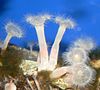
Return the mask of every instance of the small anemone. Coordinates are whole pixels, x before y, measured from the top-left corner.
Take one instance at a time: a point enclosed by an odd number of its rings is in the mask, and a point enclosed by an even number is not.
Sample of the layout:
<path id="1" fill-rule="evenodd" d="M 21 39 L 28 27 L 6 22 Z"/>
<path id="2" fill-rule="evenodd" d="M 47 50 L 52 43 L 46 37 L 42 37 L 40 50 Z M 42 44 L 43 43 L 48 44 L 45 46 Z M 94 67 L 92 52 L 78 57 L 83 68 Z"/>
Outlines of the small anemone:
<path id="1" fill-rule="evenodd" d="M 55 18 L 55 22 L 61 25 L 65 25 L 63 26 L 70 28 L 74 28 L 76 25 L 74 21 L 69 18 L 63 18 L 58 16 L 58 17 Z"/>
<path id="2" fill-rule="evenodd" d="M 69 48 L 71 49 L 67 52 L 64 52 L 62 58 L 63 56 L 64 61 L 67 63 L 73 64 L 78 63 L 86 63 L 90 60 L 87 54 L 88 53 L 84 51 L 84 49 L 76 47 L 72 47 L 74 48 Z"/>
<path id="3" fill-rule="evenodd" d="M 28 43 L 28 47 L 29 47 L 31 54 L 33 49 L 34 43 L 33 41 L 29 41 Z"/>
<path id="4" fill-rule="evenodd" d="M 5 25 L 6 32 L 13 36 L 20 38 L 23 36 L 23 33 L 19 26 L 11 22 L 8 22 L 6 26 Z"/>
<path id="5" fill-rule="evenodd" d="M 72 68 L 73 76 L 72 81 L 75 86 L 84 87 L 91 84 L 91 82 L 92 84 L 95 79 L 96 72 L 95 71 L 95 70 L 91 68 L 85 64 L 75 64 L 75 66 L 74 64 Z"/>
<path id="6" fill-rule="evenodd" d="M 7 33 L 6 39 L 4 40 L 4 44 L 2 46 L 2 50 L 4 50 L 5 51 L 11 38 L 14 37 L 21 38 L 23 36 L 23 32 L 21 30 L 19 26 L 11 22 L 8 22 L 6 26 L 5 24 L 5 28 Z"/>

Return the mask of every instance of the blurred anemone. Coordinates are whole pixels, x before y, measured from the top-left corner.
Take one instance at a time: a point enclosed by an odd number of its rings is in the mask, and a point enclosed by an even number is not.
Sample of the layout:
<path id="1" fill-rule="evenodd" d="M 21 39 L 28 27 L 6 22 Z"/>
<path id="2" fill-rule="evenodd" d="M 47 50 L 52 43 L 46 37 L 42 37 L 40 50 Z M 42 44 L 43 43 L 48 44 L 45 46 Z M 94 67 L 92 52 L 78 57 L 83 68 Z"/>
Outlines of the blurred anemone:
<path id="1" fill-rule="evenodd" d="M 29 41 L 28 43 L 28 47 L 29 47 L 31 54 L 33 50 L 34 42 L 33 41 Z"/>
<path id="2" fill-rule="evenodd" d="M 95 48 L 95 44 L 93 40 L 90 38 L 84 38 L 86 39 L 82 38 L 77 40 L 72 44 L 76 47 L 79 47 L 85 49 L 83 50 L 89 51 Z"/>
<path id="3" fill-rule="evenodd" d="M 94 82 L 92 81 L 95 80 L 95 76 L 96 74 L 95 70 L 84 64 L 76 64 L 72 66 L 72 70 L 73 74 L 72 81 L 75 86 L 84 87 Z"/>
<path id="4" fill-rule="evenodd" d="M 19 38 L 21 38 L 23 35 L 23 33 L 20 27 L 17 25 L 11 22 L 8 22 L 6 26 L 5 25 L 6 32 L 10 34 Z"/>
<path id="5" fill-rule="evenodd" d="M 68 52 L 66 52 L 63 54 L 63 58 L 66 64 L 67 63 L 73 64 L 78 63 L 84 63 L 88 62 L 89 58 L 87 54 L 84 50 L 84 49 L 76 47 L 72 47 L 74 48 L 70 48 Z"/>
<path id="6" fill-rule="evenodd" d="M 2 50 L 6 50 L 7 47 L 9 42 L 13 36 L 14 37 L 21 38 L 23 35 L 23 33 L 19 26 L 11 22 L 8 22 L 5 26 L 5 27 L 7 34 L 6 38 L 3 45 L 2 46 Z"/>

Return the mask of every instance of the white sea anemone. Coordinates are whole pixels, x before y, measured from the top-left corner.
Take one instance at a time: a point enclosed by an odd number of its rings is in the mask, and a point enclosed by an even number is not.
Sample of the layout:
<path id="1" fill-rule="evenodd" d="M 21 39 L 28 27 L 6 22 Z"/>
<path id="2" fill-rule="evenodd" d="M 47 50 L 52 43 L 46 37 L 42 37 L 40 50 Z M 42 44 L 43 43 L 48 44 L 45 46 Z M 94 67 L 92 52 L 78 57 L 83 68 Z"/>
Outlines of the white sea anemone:
<path id="1" fill-rule="evenodd" d="M 84 87 L 92 83 L 93 81 L 94 79 L 95 81 L 95 77 L 96 73 L 95 70 L 91 68 L 85 64 L 80 64 L 82 63 L 78 64 L 74 64 L 72 67 L 72 70 L 73 74 L 72 81 L 75 86 Z"/>
<path id="2" fill-rule="evenodd" d="M 73 46 L 82 48 L 87 51 L 89 51 L 95 48 L 95 44 L 93 40 L 90 38 L 81 38 L 77 40 L 73 43 Z"/>
<path id="3" fill-rule="evenodd" d="M 28 46 L 30 50 L 31 54 L 33 49 L 34 44 L 34 43 L 35 42 L 32 41 L 28 42 Z"/>
<path id="4" fill-rule="evenodd" d="M 6 49 L 11 38 L 14 37 L 21 38 L 23 35 L 23 33 L 20 27 L 17 25 L 11 22 L 8 22 L 6 26 L 5 27 L 7 34 L 7 36 L 2 47 L 2 50 L 6 50 Z"/>
<path id="5" fill-rule="evenodd" d="M 7 23 L 6 27 L 5 25 L 6 32 L 16 37 L 21 38 L 23 35 L 23 33 L 20 27 L 17 25 L 11 22 Z"/>
<path id="6" fill-rule="evenodd" d="M 58 56 L 59 49 L 59 45 L 66 30 L 70 28 L 74 28 L 75 24 L 72 20 L 67 18 L 68 19 L 65 19 L 61 17 L 56 17 L 55 20 L 56 23 L 60 25 L 59 26 L 57 34 L 53 45 L 51 49 L 50 58 L 49 62 L 50 66 L 49 66 L 52 72 L 54 70 L 57 64 Z"/>
<path id="7" fill-rule="evenodd" d="M 35 27 L 37 34 L 39 45 L 40 53 L 39 51 L 40 55 L 40 59 L 39 57 L 40 62 L 38 68 L 39 71 L 46 69 L 48 65 L 47 66 L 48 62 L 48 51 L 46 42 L 44 32 L 44 26 L 45 22 L 49 19 L 51 19 L 51 16 L 48 14 L 44 14 L 44 15 L 30 16 L 29 15 L 26 19 L 26 21 Z"/>
<path id="8" fill-rule="evenodd" d="M 73 64 L 82 63 L 87 63 L 89 60 L 88 54 L 87 53 L 84 49 L 76 47 L 72 47 L 71 50 L 70 48 L 68 52 L 64 52 L 63 57 L 63 58 L 66 64 L 67 63 Z"/>

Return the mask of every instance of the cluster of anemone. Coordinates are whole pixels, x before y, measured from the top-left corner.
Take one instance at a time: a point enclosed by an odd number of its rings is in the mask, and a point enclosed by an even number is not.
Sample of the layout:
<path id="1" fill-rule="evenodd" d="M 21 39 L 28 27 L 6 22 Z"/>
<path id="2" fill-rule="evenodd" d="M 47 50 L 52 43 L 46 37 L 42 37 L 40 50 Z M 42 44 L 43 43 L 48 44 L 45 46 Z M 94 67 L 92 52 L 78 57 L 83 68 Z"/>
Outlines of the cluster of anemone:
<path id="1" fill-rule="evenodd" d="M 73 64 L 80 63 L 88 63 L 90 59 L 89 59 L 88 55 L 91 50 L 94 49 L 95 45 L 92 39 L 88 38 L 83 38 L 85 39 L 82 38 L 77 40 L 73 43 L 73 44 L 71 48 L 70 47 L 68 51 L 64 52 L 63 57 L 64 61 L 67 63 Z"/>
<path id="2" fill-rule="evenodd" d="M 84 87 L 92 83 L 92 82 L 95 78 L 96 73 L 94 69 L 93 69 L 89 66 L 87 65 L 89 61 L 90 60 L 88 55 L 90 51 L 91 50 L 95 47 L 94 45 L 94 41 L 93 43 L 92 39 L 89 38 L 88 40 L 88 38 L 84 39 L 81 38 L 81 39 L 76 40 L 73 44 L 71 48 L 63 54 L 63 58 L 65 62 L 65 63 L 69 63 L 71 65 L 72 79 L 72 84 L 80 87 Z"/>
<path id="3" fill-rule="evenodd" d="M 37 60 L 38 64 L 38 72 L 47 71 L 53 72 L 50 75 L 50 77 L 51 79 L 59 77 L 65 73 L 67 69 L 62 67 L 58 69 L 56 69 L 58 57 L 59 50 L 59 46 L 61 41 L 64 34 L 67 29 L 72 28 L 70 29 L 74 28 L 75 24 L 72 20 L 68 18 L 56 17 L 52 17 L 51 15 L 45 14 L 44 15 L 30 16 L 29 15 L 26 19 L 26 21 L 34 27 L 35 27 L 36 32 L 37 34 L 39 45 L 39 55 Z M 44 27 L 47 20 L 51 20 L 50 19 L 54 20 L 59 26 L 57 34 L 55 40 L 51 49 L 50 56 L 48 53 L 47 45 L 44 32 Z M 64 69 L 65 71 L 57 76 L 56 76 L 59 71 L 63 71 Z"/>
<path id="4" fill-rule="evenodd" d="M 90 40 L 79 39 L 74 42 L 72 47 L 70 48 L 68 52 L 66 52 L 63 54 L 63 58 L 65 62 L 70 63 L 70 66 L 65 66 L 58 68 L 56 68 L 57 64 L 59 49 L 60 43 L 64 34 L 67 29 L 73 29 L 75 26 L 76 25 L 74 21 L 69 18 L 57 17 L 52 17 L 52 16 L 48 14 L 46 14 L 42 15 L 30 16 L 26 17 L 26 21 L 34 27 L 35 27 L 36 32 L 37 34 L 39 45 L 39 53 L 37 61 L 37 72 L 46 71 L 50 71 L 50 78 L 53 79 L 58 78 L 68 73 L 68 75 L 66 79 L 66 82 L 69 82 L 74 85 L 81 87 L 83 87 L 91 83 L 95 77 L 95 71 L 90 67 L 85 64 L 88 63 L 90 59 L 89 60 L 88 54 L 90 51 L 90 50 L 94 48 L 94 44 L 93 44 L 92 40 L 88 39 Z M 58 31 L 51 49 L 50 56 L 48 53 L 47 45 L 45 37 L 44 30 L 45 22 L 50 19 L 54 20 L 59 26 Z M 19 38 L 23 36 L 23 34 L 19 26 L 15 25 L 16 24 L 9 22 L 5 27 L 7 34 L 7 36 L 4 42 L 4 45 L 2 46 L 2 50 L 6 50 L 7 46 L 9 42 L 12 37 L 17 37 Z M 32 63 L 30 62 L 23 62 L 20 67 L 22 68 L 25 75 L 27 74 L 32 75 L 34 70 L 33 71 L 34 67 L 32 67 Z M 30 47 L 32 53 L 32 48 L 33 44 L 31 43 L 29 43 L 29 47 Z M 29 82 L 28 79 L 27 77 L 27 82 Z M 28 67 L 27 65 L 28 63 Z M 31 88 L 31 85 L 30 86 Z"/>
<path id="5" fill-rule="evenodd" d="M 35 27 L 37 34 L 39 45 L 40 50 L 39 53 L 40 56 L 38 60 L 39 60 L 39 65 L 38 63 L 39 67 L 38 65 L 38 71 L 46 70 L 51 71 L 53 71 L 56 67 L 58 58 L 59 46 L 60 43 L 65 31 L 66 31 L 66 29 L 70 28 L 74 28 L 75 24 L 72 20 L 68 18 L 56 17 L 52 17 L 51 15 L 45 14 L 44 15 L 30 16 L 29 15 L 26 19 L 26 21 Z M 48 53 L 46 41 L 44 33 L 44 26 L 46 25 L 44 25 L 47 20 L 51 20 L 50 19 L 54 20 L 59 26 L 57 35 L 56 36 L 55 40 L 51 49 L 50 56 L 48 56 Z"/>
<path id="6" fill-rule="evenodd" d="M 44 70 L 48 71 L 52 71 L 56 68 L 57 64 L 58 56 L 59 49 L 59 45 L 61 41 L 65 31 L 67 30 L 65 29 L 74 28 L 75 24 L 72 20 L 68 18 L 56 17 L 52 17 L 51 15 L 47 14 L 42 14 L 44 15 L 40 14 L 42 15 L 30 16 L 29 15 L 26 19 L 26 21 L 32 25 L 34 27 L 35 27 L 36 32 L 37 34 L 39 45 L 39 50 L 40 48 L 39 55 L 37 61 L 38 65 L 37 67 L 39 72 Z M 50 56 L 49 56 L 48 52 L 47 45 L 44 32 L 44 27 L 47 20 L 49 20 L 52 19 L 59 25 L 58 32 L 55 39 L 53 46 L 52 45 Z M 23 35 L 23 33 L 20 27 L 19 26 L 12 22 L 8 22 L 6 26 L 5 24 L 6 33 L 7 31 L 7 36 L 2 46 L 2 50 L 4 50 L 4 52 L 7 48 L 8 44 L 12 37 L 14 37 L 21 38 Z M 22 63 L 20 67 L 23 69 L 24 74 L 28 73 L 29 75 L 30 69 L 29 71 L 30 67 L 32 65 L 29 65 L 26 69 L 22 67 L 27 64 L 23 63 L 25 64 Z M 32 44 L 29 44 L 29 46 L 31 50 L 32 53 Z M 34 67 L 32 67 L 30 68 L 34 69 Z"/>

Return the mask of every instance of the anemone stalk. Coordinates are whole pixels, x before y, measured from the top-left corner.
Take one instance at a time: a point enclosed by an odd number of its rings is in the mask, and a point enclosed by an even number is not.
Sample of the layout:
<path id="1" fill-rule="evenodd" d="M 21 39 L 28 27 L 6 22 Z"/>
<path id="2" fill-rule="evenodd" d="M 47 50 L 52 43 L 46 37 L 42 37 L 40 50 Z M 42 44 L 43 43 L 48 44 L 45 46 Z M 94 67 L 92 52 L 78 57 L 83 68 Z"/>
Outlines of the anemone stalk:
<path id="1" fill-rule="evenodd" d="M 46 70 L 48 62 L 48 51 L 46 42 L 44 32 L 44 25 L 46 20 L 50 19 L 50 16 L 48 15 L 40 15 L 38 16 L 30 16 L 27 18 L 27 22 L 28 22 L 34 26 L 36 30 L 39 44 L 40 52 L 39 50 L 40 55 L 39 60 L 40 58 L 40 63 L 38 67 L 38 71 L 45 70 Z"/>

